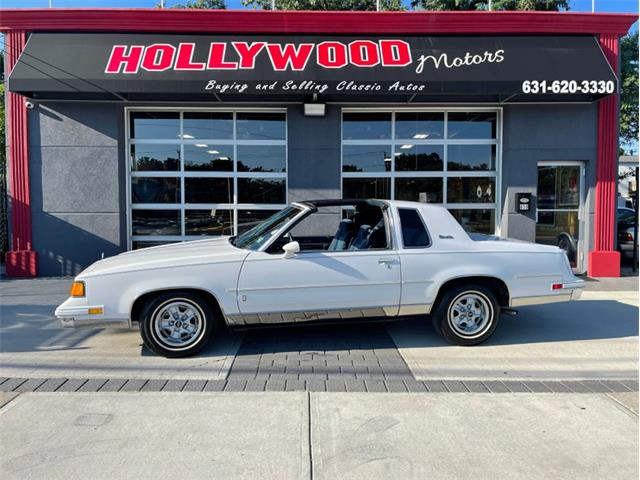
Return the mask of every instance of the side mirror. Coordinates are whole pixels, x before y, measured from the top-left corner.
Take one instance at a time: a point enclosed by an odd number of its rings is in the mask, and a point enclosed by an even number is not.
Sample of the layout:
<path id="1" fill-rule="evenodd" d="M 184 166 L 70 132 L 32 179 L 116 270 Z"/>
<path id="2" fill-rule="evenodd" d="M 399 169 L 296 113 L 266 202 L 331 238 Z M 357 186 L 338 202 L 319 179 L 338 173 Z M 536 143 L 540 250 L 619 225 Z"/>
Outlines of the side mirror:
<path id="1" fill-rule="evenodd" d="M 291 258 L 295 257 L 295 256 L 300 250 L 300 246 L 298 242 L 296 241 L 291 241 L 283 246 L 282 249 L 284 252 L 284 258 L 288 259 Z"/>

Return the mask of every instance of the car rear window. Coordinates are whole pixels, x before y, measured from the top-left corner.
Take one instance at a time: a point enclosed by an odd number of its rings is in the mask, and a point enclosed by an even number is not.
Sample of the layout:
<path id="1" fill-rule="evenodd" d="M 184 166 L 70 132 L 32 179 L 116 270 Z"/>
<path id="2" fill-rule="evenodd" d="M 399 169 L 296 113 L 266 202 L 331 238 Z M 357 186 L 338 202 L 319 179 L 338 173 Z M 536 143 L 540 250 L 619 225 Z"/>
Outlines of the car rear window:
<path id="1" fill-rule="evenodd" d="M 410 248 L 421 247 L 428 247 L 430 244 L 430 240 L 424 224 L 418 211 L 414 209 L 404 209 L 398 209 L 400 218 L 403 243 L 404 247 Z"/>

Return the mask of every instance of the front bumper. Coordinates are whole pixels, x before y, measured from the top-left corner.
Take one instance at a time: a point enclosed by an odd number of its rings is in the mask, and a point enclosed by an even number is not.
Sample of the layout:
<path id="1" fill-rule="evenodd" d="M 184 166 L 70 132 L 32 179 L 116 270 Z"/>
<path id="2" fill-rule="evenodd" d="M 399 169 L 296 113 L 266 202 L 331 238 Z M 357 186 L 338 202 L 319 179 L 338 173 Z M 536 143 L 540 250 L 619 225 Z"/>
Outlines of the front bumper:
<path id="1" fill-rule="evenodd" d="M 100 305 L 86 305 L 86 299 L 70 297 L 56 309 L 54 315 L 59 319 L 62 326 L 70 328 L 91 327 L 112 327 L 127 328 L 131 326 L 128 318 L 107 315 L 104 306 Z M 94 312 L 102 312 L 100 313 L 92 313 Z"/>

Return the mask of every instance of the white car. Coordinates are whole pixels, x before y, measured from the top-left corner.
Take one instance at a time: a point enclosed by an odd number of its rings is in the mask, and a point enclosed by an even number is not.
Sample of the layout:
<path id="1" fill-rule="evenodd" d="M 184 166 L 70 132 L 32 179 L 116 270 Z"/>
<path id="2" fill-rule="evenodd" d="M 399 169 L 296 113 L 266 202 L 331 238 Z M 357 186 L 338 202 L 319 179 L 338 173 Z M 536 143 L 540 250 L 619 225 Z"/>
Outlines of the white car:
<path id="1" fill-rule="evenodd" d="M 119 325 L 128 327 L 137 322 L 144 342 L 150 350 L 167 357 L 189 356 L 201 350 L 223 324 L 233 328 L 275 324 L 366 319 L 398 319 L 410 316 L 431 317 L 436 330 L 455 345 L 473 345 L 483 342 L 496 330 L 501 310 L 513 311 L 511 307 L 579 299 L 585 282 L 574 276 L 564 252 L 558 248 L 496 237 L 471 238 L 445 208 L 420 203 L 376 200 L 325 200 L 294 203 L 237 237 L 221 237 L 136 250 L 98 261 L 77 276 L 71 288 L 71 297 L 58 307 L 55 314 L 65 326 L 98 325 Z"/>

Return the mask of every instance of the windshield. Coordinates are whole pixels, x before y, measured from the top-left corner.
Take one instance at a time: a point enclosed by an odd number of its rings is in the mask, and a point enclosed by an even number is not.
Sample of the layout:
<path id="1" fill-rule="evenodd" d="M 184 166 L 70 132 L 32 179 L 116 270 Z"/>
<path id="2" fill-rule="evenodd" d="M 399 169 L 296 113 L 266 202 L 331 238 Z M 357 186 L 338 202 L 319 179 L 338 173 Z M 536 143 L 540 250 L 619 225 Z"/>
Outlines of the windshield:
<path id="1" fill-rule="evenodd" d="M 238 236 L 231 239 L 233 245 L 239 248 L 254 250 L 258 250 L 272 238 L 281 228 L 298 214 L 302 210 L 298 207 L 290 206 L 276 213 L 247 231 Z"/>

